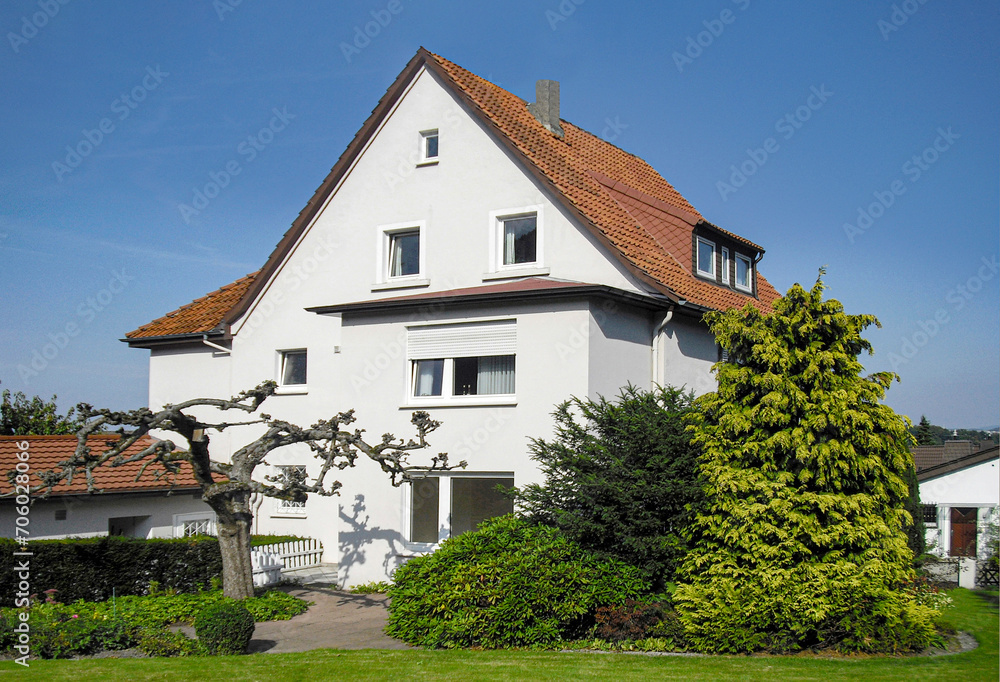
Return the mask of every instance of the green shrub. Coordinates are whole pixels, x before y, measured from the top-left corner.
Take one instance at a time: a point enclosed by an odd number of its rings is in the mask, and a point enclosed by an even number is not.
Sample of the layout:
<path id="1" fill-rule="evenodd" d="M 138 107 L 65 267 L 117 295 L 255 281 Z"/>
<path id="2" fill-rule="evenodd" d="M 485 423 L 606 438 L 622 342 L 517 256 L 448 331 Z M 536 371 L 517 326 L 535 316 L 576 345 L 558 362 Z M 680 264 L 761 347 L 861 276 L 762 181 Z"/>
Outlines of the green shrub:
<path id="1" fill-rule="evenodd" d="M 386 633 L 415 645 L 452 648 L 476 646 L 495 648 L 552 644 L 577 635 L 592 626 L 594 611 L 600 606 L 623 604 L 648 592 L 649 586 L 638 569 L 613 559 L 603 559 L 571 542 L 555 528 L 531 525 L 510 515 L 484 522 L 478 530 L 449 539 L 433 554 L 412 559 L 396 571 L 394 586 L 389 590 L 390 612 Z"/>
<path id="2" fill-rule="evenodd" d="M 241 602 L 233 600 L 226 600 L 211 605 L 202 610 L 195 619 L 195 631 L 202 646 L 210 655 L 233 655 L 245 653 L 253 634 L 255 627 L 254 619 L 250 612 Z"/>
<path id="3" fill-rule="evenodd" d="M 522 514 L 531 521 L 560 528 L 571 539 L 583 547 L 639 567 L 657 589 L 672 578 L 676 567 L 687 548 L 681 531 L 688 525 L 703 496 L 698 479 L 698 447 L 693 445 L 685 423 L 694 395 L 670 386 L 647 392 L 628 385 L 614 403 L 603 399 L 574 399 L 558 406 L 553 414 L 556 424 L 556 437 L 550 441 L 538 439 L 531 443 L 532 456 L 545 476 L 545 483 L 526 485 L 515 496 Z"/>
<path id="4" fill-rule="evenodd" d="M 251 535 L 251 546 L 255 547 L 298 541 L 308 539 L 304 537 L 292 535 Z"/>
<path id="5" fill-rule="evenodd" d="M 59 604 L 40 604 L 32 608 L 29 622 L 31 630 L 31 646 L 33 654 L 45 659 L 66 658 L 76 655 L 85 655 L 104 650 L 126 649 L 134 645 L 133 629 L 122 618 L 98 616 L 87 612 L 79 613 L 73 607 Z M 17 609 L 5 610 L 3 620 L 5 629 L 12 620 Z M 14 642 L 6 636 L 2 636 L 5 653 L 9 653 Z"/>
<path id="6" fill-rule="evenodd" d="M 349 592 L 353 594 L 383 594 L 388 592 L 392 588 L 392 583 L 383 581 L 373 581 L 368 583 L 357 585 L 349 589 Z"/>
<path id="7" fill-rule="evenodd" d="M 32 583 L 41 591 L 55 588 L 60 602 L 69 603 L 77 600 L 102 601 L 117 596 L 149 594 L 151 583 L 157 583 L 161 589 L 185 592 L 195 592 L 210 585 L 213 577 L 221 576 L 221 555 L 216 538 L 154 539 L 150 540 L 119 537 L 100 537 L 96 538 L 30 541 L 25 550 L 32 552 Z M 16 590 L 13 552 L 20 550 L 13 539 L 0 539 L 0 605 L 12 606 Z"/>
<path id="8" fill-rule="evenodd" d="M 199 655 L 203 652 L 199 642 L 188 637 L 180 632 L 175 632 L 165 629 L 153 629 L 147 628 L 139 631 L 137 639 L 137 647 L 143 652 L 152 657 L 174 657 Z"/>

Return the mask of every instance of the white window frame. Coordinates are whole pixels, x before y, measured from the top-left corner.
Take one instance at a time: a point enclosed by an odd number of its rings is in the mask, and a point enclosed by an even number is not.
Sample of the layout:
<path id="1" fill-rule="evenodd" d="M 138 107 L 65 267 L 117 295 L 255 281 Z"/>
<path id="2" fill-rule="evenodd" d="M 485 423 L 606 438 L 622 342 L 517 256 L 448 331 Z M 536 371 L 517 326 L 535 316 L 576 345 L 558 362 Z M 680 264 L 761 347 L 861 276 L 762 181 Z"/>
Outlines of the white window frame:
<path id="1" fill-rule="evenodd" d="M 544 239 L 545 234 L 543 205 L 536 204 L 493 211 L 489 212 L 489 225 L 490 245 L 489 250 L 490 266 L 489 273 L 517 273 L 510 276 L 524 276 L 538 274 L 545 268 Z M 536 218 L 536 256 L 535 261 L 524 263 L 506 265 L 503 261 L 504 255 L 504 220 L 532 216 Z"/>
<path id="2" fill-rule="evenodd" d="M 721 282 L 728 285 L 730 282 L 730 250 L 726 247 L 721 247 L 721 266 L 722 270 L 721 275 Z"/>
<path id="3" fill-rule="evenodd" d="M 277 385 L 276 394 L 283 394 L 287 395 L 296 394 L 304 394 L 308 392 L 309 359 L 308 348 L 296 348 L 280 349 L 276 351 L 276 368 L 275 372 Z M 305 353 L 306 357 L 307 379 L 307 383 L 303 384 L 284 384 L 284 370 L 286 358 L 289 353 Z"/>
<path id="4" fill-rule="evenodd" d="M 440 156 L 440 130 L 436 128 L 420 131 L 419 135 L 418 166 L 424 166 L 438 164 Z M 436 137 L 438 141 L 438 153 L 434 156 L 427 155 L 427 142 L 430 137 Z"/>
<path id="5" fill-rule="evenodd" d="M 743 260 L 747 265 L 747 278 L 748 284 L 744 285 L 739 282 L 738 274 L 734 274 L 734 286 L 738 289 L 745 292 L 752 293 L 753 289 L 754 276 L 753 267 L 753 261 L 750 257 L 737 253 L 735 256 L 737 262 Z M 737 266 L 736 273 L 738 273 L 738 264 Z"/>
<path id="6" fill-rule="evenodd" d="M 716 261 L 717 247 L 716 243 L 702 237 L 697 237 L 697 242 L 695 256 L 695 263 L 696 271 L 699 275 L 708 277 L 714 279 L 716 278 Z M 711 247 L 712 251 L 711 266 L 711 271 L 701 270 L 700 253 L 700 244 L 705 244 Z"/>
<path id="7" fill-rule="evenodd" d="M 381 225 L 377 227 L 376 267 L 373 291 L 388 289 L 429 286 L 430 281 L 427 277 L 426 255 L 427 251 L 427 225 L 425 220 L 414 221 Z M 392 236 L 403 233 L 418 231 L 419 247 L 418 272 L 412 275 L 390 276 Z"/>
<path id="8" fill-rule="evenodd" d="M 405 545 L 409 551 L 420 552 L 430 552 L 436 550 L 443 541 L 451 537 L 452 519 L 452 481 L 457 478 L 498 479 L 513 479 L 516 486 L 517 479 L 513 471 L 504 472 L 490 471 L 477 471 L 471 472 L 464 471 L 460 472 L 444 472 L 427 477 L 434 477 L 439 478 L 438 541 L 431 543 L 412 541 L 412 518 L 411 514 L 412 494 L 412 484 L 401 486 L 402 498 L 402 525 Z"/>
<path id="9" fill-rule="evenodd" d="M 479 406 L 515 406 L 517 402 L 517 362 L 518 353 L 495 353 L 485 352 L 480 355 L 467 355 L 459 357 L 484 357 L 513 356 L 515 364 L 514 374 L 515 392 L 507 394 L 454 395 L 454 357 L 426 358 L 413 359 L 408 345 L 405 366 L 405 393 L 402 406 L 407 408 L 416 407 Z M 416 362 L 422 359 L 437 359 L 444 360 L 442 380 L 442 392 L 440 396 L 415 396 Z M 429 327 L 445 327 L 482 324 L 493 322 L 509 322 L 514 325 L 516 334 L 516 319 L 505 317 L 501 318 L 484 318 L 471 321 L 444 325 L 440 323 L 429 323 L 408 325 L 407 330 Z"/>
<path id="10" fill-rule="evenodd" d="M 273 517 L 281 517 L 304 518 L 307 516 L 306 503 L 297 503 L 279 499 L 275 499 L 274 509 L 271 515 Z M 291 465 L 274 465 L 272 476 L 276 477 L 284 474 L 284 469 L 294 467 L 306 471 L 306 465 L 291 464 Z"/>
<path id="11" fill-rule="evenodd" d="M 213 511 L 200 512 L 177 514 L 173 514 L 173 534 L 174 538 L 182 538 L 187 537 L 184 533 L 184 525 L 190 522 L 195 522 L 208 521 L 208 535 L 217 536 L 216 516 Z"/>

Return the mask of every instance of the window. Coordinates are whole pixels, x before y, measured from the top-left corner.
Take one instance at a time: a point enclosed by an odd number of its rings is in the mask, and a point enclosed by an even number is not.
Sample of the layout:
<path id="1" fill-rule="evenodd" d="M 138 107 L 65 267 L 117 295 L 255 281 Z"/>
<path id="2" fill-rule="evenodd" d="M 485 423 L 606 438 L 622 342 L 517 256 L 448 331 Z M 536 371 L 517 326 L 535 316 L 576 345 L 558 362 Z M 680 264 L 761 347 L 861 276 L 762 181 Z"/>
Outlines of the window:
<path id="1" fill-rule="evenodd" d="M 728 285 L 730 281 L 730 254 L 728 248 L 723 247 L 721 250 L 721 282 Z"/>
<path id="2" fill-rule="evenodd" d="M 425 398 L 462 401 L 474 400 L 476 396 L 513 396 L 515 392 L 516 340 L 516 327 L 513 320 L 481 323 L 419 326 L 408 329 L 408 355 L 411 365 L 408 395 L 412 398 Z"/>
<path id="3" fill-rule="evenodd" d="M 306 479 L 306 469 L 305 465 L 280 465 L 275 467 L 276 471 L 276 475 L 273 482 L 280 486 L 287 479 L 301 481 Z M 305 516 L 306 501 L 296 501 L 276 499 L 275 513 L 283 515 L 288 515 Z"/>
<path id="4" fill-rule="evenodd" d="M 715 279 L 716 273 L 715 244 L 699 237 L 697 240 L 697 269 L 699 274 L 706 275 Z"/>
<path id="5" fill-rule="evenodd" d="M 512 474 L 479 475 L 431 476 L 411 481 L 409 493 L 409 538 L 411 542 L 433 544 L 449 537 L 453 537 L 474 529 L 485 520 L 513 512 L 513 500 L 497 491 L 497 486 L 508 488 L 515 486 Z"/>
<path id="6" fill-rule="evenodd" d="M 437 162 L 439 154 L 439 133 L 437 129 L 421 132 L 421 142 L 420 157 L 421 163 L 432 163 Z"/>
<path id="7" fill-rule="evenodd" d="M 749 257 L 738 254 L 736 256 L 736 269 L 735 284 L 737 288 L 748 291 L 752 291 L 752 263 Z"/>
<path id="8" fill-rule="evenodd" d="M 280 376 L 280 386 L 304 386 L 307 382 L 307 351 L 303 349 L 295 350 L 280 351 L 280 359 L 281 363 L 279 376 Z"/>
<path id="9" fill-rule="evenodd" d="M 198 535 L 215 535 L 215 516 L 214 512 L 198 512 L 194 513 L 178 514 L 173 515 L 174 537 L 179 538 L 192 537 Z"/>
<path id="10" fill-rule="evenodd" d="M 393 233 L 389 235 L 389 269 L 388 274 L 389 278 L 420 275 L 420 233 L 419 229 Z"/>
<path id="11" fill-rule="evenodd" d="M 59 509 L 55 511 L 55 520 L 59 521 L 67 519 L 67 509 Z"/>
<path id="12" fill-rule="evenodd" d="M 925 524 L 936 526 L 938 521 L 937 508 L 937 504 L 922 504 L 922 519 Z"/>
<path id="13" fill-rule="evenodd" d="M 512 217 L 502 219 L 503 249 L 503 265 L 508 266 L 515 265 L 534 264 L 537 260 L 537 219 L 535 215 Z"/>

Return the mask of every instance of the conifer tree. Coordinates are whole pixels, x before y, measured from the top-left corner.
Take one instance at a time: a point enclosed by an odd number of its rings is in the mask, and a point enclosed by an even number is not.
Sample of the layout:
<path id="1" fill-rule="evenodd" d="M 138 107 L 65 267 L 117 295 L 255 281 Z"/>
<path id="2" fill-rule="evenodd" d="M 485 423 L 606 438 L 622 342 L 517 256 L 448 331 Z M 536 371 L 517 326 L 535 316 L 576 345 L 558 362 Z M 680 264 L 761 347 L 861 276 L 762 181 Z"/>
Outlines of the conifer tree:
<path id="1" fill-rule="evenodd" d="M 914 576 L 904 528 L 908 522 L 906 473 L 911 464 L 909 422 L 880 402 L 896 374 L 884 372 L 863 376 L 858 354 L 873 350 L 861 332 L 878 321 L 871 315 L 846 315 L 838 300 L 823 301 L 822 272 L 811 292 L 795 284 L 767 315 L 750 306 L 705 316 L 729 360 L 717 365 L 718 391 L 699 398 L 693 424 L 694 442 L 703 448 L 700 463 L 707 499 L 690 530 L 693 548 L 683 563 L 674 601 L 689 638 L 697 649 L 723 652 L 776 651 L 828 646 L 843 650 L 884 651 L 924 648 L 932 636 L 934 611 L 919 604 L 905 587 Z"/>
<path id="2" fill-rule="evenodd" d="M 930 422 L 926 416 L 922 415 L 916 434 L 916 439 L 917 445 L 936 445 L 936 440 L 933 435 Z"/>

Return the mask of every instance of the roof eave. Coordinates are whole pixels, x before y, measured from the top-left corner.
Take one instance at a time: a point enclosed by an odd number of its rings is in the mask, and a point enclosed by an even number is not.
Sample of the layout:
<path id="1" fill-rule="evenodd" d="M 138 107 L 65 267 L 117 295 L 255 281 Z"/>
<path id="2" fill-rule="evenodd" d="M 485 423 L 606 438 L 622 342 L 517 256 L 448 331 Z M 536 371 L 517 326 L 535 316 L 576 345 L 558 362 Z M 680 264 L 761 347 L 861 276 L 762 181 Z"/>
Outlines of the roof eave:
<path id="1" fill-rule="evenodd" d="M 157 346 L 200 343 L 204 340 L 209 339 L 216 341 L 220 340 L 225 341 L 230 340 L 231 336 L 227 325 L 225 329 L 216 328 L 208 331 L 146 337 L 123 338 L 118 340 L 127 344 L 132 348 L 149 348 Z"/>

